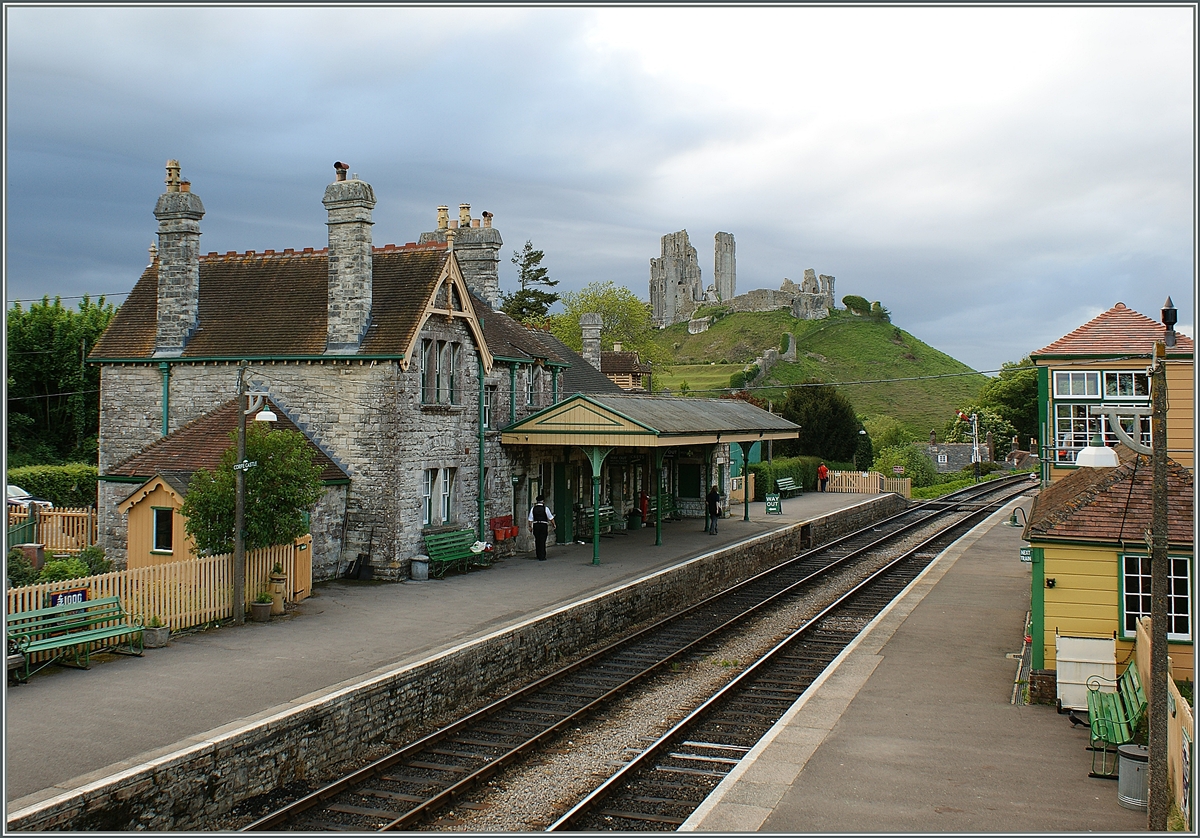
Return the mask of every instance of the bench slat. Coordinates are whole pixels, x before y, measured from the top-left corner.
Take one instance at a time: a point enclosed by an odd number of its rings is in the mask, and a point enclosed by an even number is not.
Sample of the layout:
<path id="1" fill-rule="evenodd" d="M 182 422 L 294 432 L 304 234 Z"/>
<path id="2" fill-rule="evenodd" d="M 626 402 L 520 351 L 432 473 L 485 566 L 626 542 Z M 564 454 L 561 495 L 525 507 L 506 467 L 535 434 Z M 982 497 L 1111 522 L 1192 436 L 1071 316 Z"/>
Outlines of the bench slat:
<path id="1" fill-rule="evenodd" d="M 6 618 L 7 637 L 24 655 L 24 680 L 28 680 L 31 674 L 53 663 L 67 665 L 63 659 L 70 653 L 79 668 L 90 668 L 91 645 L 127 636 L 129 645 L 129 654 L 140 656 L 143 630 L 140 624 L 130 623 L 118 597 L 108 597 L 95 600 L 48 607 L 10 614 Z M 32 668 L 30 657 L 34 652 L 63 652 Z"/>

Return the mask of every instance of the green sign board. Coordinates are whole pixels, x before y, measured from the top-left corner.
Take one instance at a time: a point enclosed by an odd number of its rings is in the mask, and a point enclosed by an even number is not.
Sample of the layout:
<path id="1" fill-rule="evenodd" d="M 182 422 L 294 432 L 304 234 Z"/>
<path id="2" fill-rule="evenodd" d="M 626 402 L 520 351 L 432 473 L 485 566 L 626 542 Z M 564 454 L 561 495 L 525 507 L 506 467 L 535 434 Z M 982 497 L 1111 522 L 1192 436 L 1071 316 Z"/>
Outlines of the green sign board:
<path id="1" fill-rule="evenodd" d="M 781 497 L 780 494 L 768 494 L 765 496 L 766 510 L 766 514 L 775 514 L 782 515 Z"/>
<path id="2" fill-rule="evenodd" d="M 1028 546 L 1020 547 L 1020 560 L 1024 563 L 1032 563 L 1032 547 Z"/>

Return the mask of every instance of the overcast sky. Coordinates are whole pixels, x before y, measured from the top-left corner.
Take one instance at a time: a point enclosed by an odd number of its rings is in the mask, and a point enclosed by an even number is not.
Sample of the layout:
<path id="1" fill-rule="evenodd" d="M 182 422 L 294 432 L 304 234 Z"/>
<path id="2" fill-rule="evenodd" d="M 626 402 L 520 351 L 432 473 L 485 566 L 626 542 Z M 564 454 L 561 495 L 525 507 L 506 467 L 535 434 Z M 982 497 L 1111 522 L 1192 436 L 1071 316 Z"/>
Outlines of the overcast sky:
<path id="1" fill-rule="evenodd" d="M 977 369 L 990 370 L 1040 348 L 1120 301 L 1155 319 L 1168 294 L 1178 307 L 1181 330 L 1193 333 L 1195 233 L 1195 21 L 1192 7 L 822 8 L 142 8 L 6 7 L 5 285 L 8 300 L 89 293 L 121 302 L 146 264 L 167 158 L 176 158 L 204 204 L 202 251 L 325 246 L 323 191 L 340 159 L 376 190 L 374 241 L 404 243 L 433 228 L 439 203 L 491 211 L 505 240 L 501 290 L 515 288 L 511 251 L 532 239 L 562 291 L 609 279 L 648 299 L 649 263 L 665 233 L 687 228 L 707 285 L 713 281 L 713 235 L 726 230 L 737 237 L 737 292 L 801 280 L 805 267 L 837 277 L 836 293 L 883 301 L 899 326 Z"/>

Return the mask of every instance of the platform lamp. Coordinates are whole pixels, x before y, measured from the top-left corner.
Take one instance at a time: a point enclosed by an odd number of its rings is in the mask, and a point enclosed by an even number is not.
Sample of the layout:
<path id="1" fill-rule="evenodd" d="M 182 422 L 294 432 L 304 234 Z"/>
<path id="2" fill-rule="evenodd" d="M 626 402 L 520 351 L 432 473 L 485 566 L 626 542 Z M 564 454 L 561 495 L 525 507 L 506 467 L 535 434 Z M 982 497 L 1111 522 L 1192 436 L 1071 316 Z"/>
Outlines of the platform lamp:
<path id="1" fill-rule="evenodd" d="M 238 403 L 237 410 L 237 458 L 234 465 L 235 475 L 235 518 L 233 584 L 233 617 L 235 625 L 243 625 L 245 615 L 245 540 L 244 536 L 245 514 L 245 475 L 247 470 L 255 466 L 256 462 L 247 461 L 245 454 L 246 416 L 254 412 L 256 421 L 274 422 L 279 418 L 269 407 L 263 409 L 266 403 L 265 395 L 255 393 L 253 404 L 249 406 L 245 383 L 245 372 L 248 366 L 248 361 L 242 361 L 239 366 L 237 384 Z"/>

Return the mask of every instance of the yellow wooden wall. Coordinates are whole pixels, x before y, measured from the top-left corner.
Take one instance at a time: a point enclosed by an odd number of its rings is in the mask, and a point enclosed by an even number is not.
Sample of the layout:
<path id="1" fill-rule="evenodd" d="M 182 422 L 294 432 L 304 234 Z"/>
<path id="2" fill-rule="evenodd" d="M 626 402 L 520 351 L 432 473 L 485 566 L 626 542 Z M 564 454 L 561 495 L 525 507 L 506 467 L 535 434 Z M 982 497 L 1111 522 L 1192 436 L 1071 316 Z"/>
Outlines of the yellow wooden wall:
<path id="1" fill-rule="evenodd" d="M 183 500 L 160 481 L 147 495 L 130 506 L 128 513 L 128 549 L 127 568 L 132 569 L 173 562 L 188 560 L 195 555 L 194 542 L 185 533 L 185 519 L 179 512 Z M 175 509 L 172 535 L 173 541 L 171 554 L 152 551 L 154 518 L 152 509 L 156 507 Z"/>
<path id="2" fill-rule="evenodd" d="M 1123 670 L 1123 664 L 1130 659 L 1135 647 L 1134 639 L 1122 639 L 1120 632 L 1119 575 L 1119 555 L 1114 548 L 1054 545 L 1032 542 L 1030 546 L 1043 548 L 1043 579 L 1055 579 L 1055 587 L 1043 589 L 1044 604 L 1043 641 L 1046 669 L 1056 669 L 1055 634 L 1084 637 L 1111 637 L 1117 632 L 1116 652 L 1118 672 Z M 1170 643 L 1170 654 L 1177 671 L 1190 671 L 1193 664 L 1193 646 L 1185 643 Z M 1193 634 L 1195 621 L 1193 612 Z"/>

